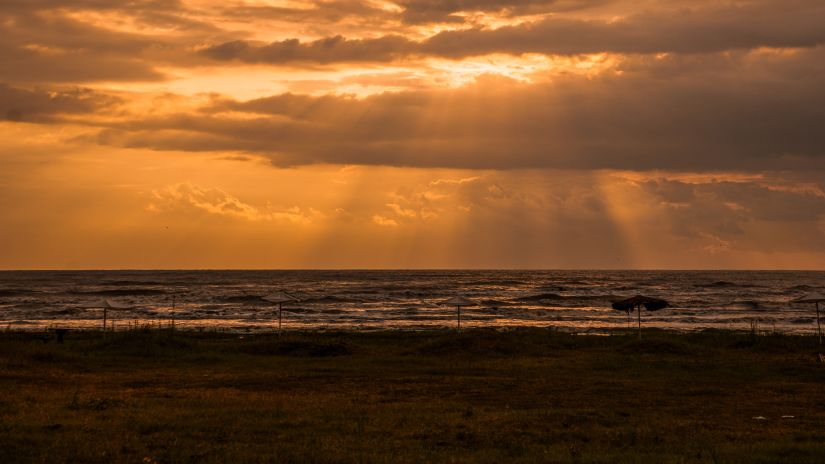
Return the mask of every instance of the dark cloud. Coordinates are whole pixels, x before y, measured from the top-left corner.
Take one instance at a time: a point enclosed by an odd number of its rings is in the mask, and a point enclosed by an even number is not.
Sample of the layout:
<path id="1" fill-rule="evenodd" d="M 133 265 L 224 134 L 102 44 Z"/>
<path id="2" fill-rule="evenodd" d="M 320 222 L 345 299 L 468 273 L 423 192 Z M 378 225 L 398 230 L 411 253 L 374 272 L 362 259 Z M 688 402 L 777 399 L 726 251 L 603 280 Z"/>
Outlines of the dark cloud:
<path id="1" fill-rule="evenodd" d="M 706 53 L 767 47 L 778 48 L 814 47 L 825 42 L 825 3 L 808 0 L 794 0 L 789 2 L 755 1 L 742 4 L 704 6 L 692 9 L 659 9 L 632 15 L 617 20 L 597 19 L 580 19 L 552 16 L 538 22 L 492 29 L 480 28 L 445 31 L 421 41 L 395 36 L 365 39 L 348 39 L 338 36 L 312 41 L 287 40 L 265 44 L 246 41 L 234 41 L 204 48 L 203 54 L 217 60 L 236 60 L 253 63 L 283 64 L 297 62 L 326 63 L 358 61 L 390 61 L 405 57 L 430 56 L 456 59 L 492 53 L 570 55 L 608 52 L 629 54 L 678 53 Z"/>
<path id="2" fill-rule="evenodd" d="M 539 22 L 521 26 L 505 27 L 493 30 L 478 29 L 442 32 L 422 43 L 422 52 L 442 56 L 459 57 L 497 52 L 515 53 L 578 54 L 607 52 L 620 53 L 702 53 L 765 47 L 812 47 L 825 42 L 825 5 L 820 1 L 797 1 L 788 2 L 756 1 L 741 5 L 716 5 L 692 9 L 656 10 L 632 15 L 619 20 L 583 20 L 551 17 Z"/>
<path id="3" fill-rule="evenodd" d="M 72 114 L 85 116 L 118 104 L 122 101 L 115 97 L 102 94 L 89 89 L 78 89 L 48 92 L 44 91 L 33 91 L 11 87 L 5 84 L 0 83 L 0 120 L 15 122 L 35 122 L 42 123 L 59 121 L 59 116 Z"/>
<path id="4" fill-rule="evenodd" d="M 82 82 L 106 80 L 157 80 L 163 77 L 151 64 L 139 58 L 144 50 L 162 45 L 158 40 L 132 33 L 120 32 L 94 26 L 60 14 L 39 14 L 27 11 L 4 17 L 0 8 L 0 21 L 4 21 L 4 33 L 0 38 L 0 53 L 3 57 L 3 65 L 0 69 L 0 81 L 28 84 L 46 82 Z"/>
<path id="5" fill-rule="evenodd" d="M 501 78 L 485 78 L 466 88 L 378 94 L 362 99 L 344 96 L 314 97 L 288 94 L 247 101 L 217 100 L 199 113 L 141 119 L 108 128 L 105 143 L 188 150 L 230 149 L 264 154 L 280 165 L 320 163 L 367 164 L 406 166 L 472 168 L 582 168 L 707 170 L 818 169 L 825 167 L 825 132 L 820 129 L 825 116 L 825 47 L 790 54 L 742 53 L 715 58 L 712 66 L 699 57 L 640 58 L 626 62 L 619 70 L 588 79 L 570 76 L 530 85 Z M 232 113 L 249 113 L 240 119 Z"/>
<path id="6" fill-rule="evenodd" d="M 184 65 L 193 60 L 188 49 L 192 42 L 228 37 L 208 21 L 195 18 L 180 1 L 127 1 L 83 0 L 79 1 L 47 0 L 23 1 L 12 0 L 0 2 L 0 23 L 3 33 L 0 37 L 0 54 L 3 58 L 3 64 L 0 68 L 0 81 L 26 85 L 37 83 L 77 83 L 99 81 L 154 81 L 166 78 L 156 67 L 172 63 Z M 116 13 L 118 20 L 109 25 L 95 20 L 97 14 Z M 129 21 L 137 26 L 130 31 L 118 30 L 118 26 Z"/>
<path id="7" fill-rule="evenodd" d="M 344 102 L 353 100 L 336 96 L 312 96 L 289 93 L 247 101 L 238 101 L 230 99 L 217 99 L 214 104 L 201 110 L 206 113 L 219 113 L 227 110 L 266 115 L 274 115 L 285 116 L 297 120 L 309 120 L 316 119 L 322 114 L 328 114 L 338 112 Z"/>
<path id="8" fill-rule="evenodd" d="M 295 38 L 263 45 L 257 45 L 241 40 L 228 42 L 203 49 L 201 53 L 211 58 L 219 60 L 237 60 L 253 63 L 271 63 L 311 62 L 325 64 L 336 62 L 391 61 L 408 55 L 415 49 L 412 41 L 401 36 L 386 36 L 374 39 L 349 39 L 339 36 L 335 36 L 310 42 L 301 42 Z"/>
<path id="9" fill-rule="evenodd" d="M 49 16 L 59 16 L 63 12 L 117 12 L 133 18 L 141 23 L 149 25 L 167 27 L 187 27 L 212 28 L 207 23 L 193 19 L 187 14 L 191 11 L 179 0 L 30 0 L 4 0 L 0 5 L 0 13 L 21 18 L 42 14 Z"/>
<path id="10" fill-rule="evenodd" d="M 3 56 L 4 66 L 0 67 L 0 80 L 22 84 L 43 83 L 76 83 L 100 81 L 152 81 L 163 80 L 166 76 L 147 63 L 124 56 L 106 56 L 85 52 L 65 54 L 55 56 L 34 50 L 15 48 L 7 48 L 0 44 L 0 52 Z"/>
<path id="11" fill-rule="evenodd" d="M 84 10 L 122 10 L 169 9 L 176 9 L 182 7 L 181 0 L 5 0 L 0 7 L 0 11 L 7 10 L 19 11 L 20 10 L 42 10 L 61 9 Z"/>
<path id="12" fill-rule="evenodd" d="M 105 125 L 97 139 L 100 143 L 132 147 L 200 151 L 233 150 L 265 155 L 278 165 L 328 163 L 467 168 L 533 168 L 739 170 L 823 168 L 825 152 L 825 133 L 820 126 L 825 117 L 825 46 L 776 51 L 728 51 L 724 53 L 676 53 L 657 57 L 646 52 L 671 49 L 682 52 L 706 52 L 756 46 L 762 44 L 808 46 L 825 34 L 822 3 L 799 0 L 778 3 L 758 0 L 725 4 L 703 2 L 693 9 L 657 8 L 612 22 L 549 17 L 540 23 L 489 30 L 446 31 L 420 44 L 397 34 L 373 39 L 331 38 L 307 42 L 284 40 L 265 45 L 236 40 L 202 50 L 212 59 L 272 63 L 395 60 L 410 54 L 431 53 L 457 57 L 464 53 L 543 51 L 573 53 L 603 50 L 645 52 L 624 57 L 619 66 L 585 79 L 576 75 L 560 75 L 545 83 L 539 74 L 532 85 L 489 76 L 466 88 L 385 93 L 361 99 L 345 96 L 313 96 L 285 94 L 245 102 L 217 97 L 212 104 L 189 113 L 128 115 Z M 135 34 L 86 27 L 68 16 L 17 15 L 12 39 L 0 37 L 0 48 L 9 66 L 0 67 L 0 77 L 23 89 L 44 81 L 145 78 L 161 78 L 146 60 L 134 59 L 164 46 L 163 42 Z M 40 121 L 63 111 L 81 116 L 98 110 L 87 95 L 70 97 L 64 90 L 59 102 L 51 102 L 44 92 L 2 87 L 6 119 Z M 505 3 L 466 1 L 438 8 L 497 8 Z M 66 3 L 44 1 L 31 4 L 70 8 Z M 102 1 L 77 4 L 90 8 L 112 5 Z M 135 8 L 155 9 L 157 3 L 139 1 Z M 533 41 L 531 34 L 553 40 Z M 100 125 L 99 118 L 88 118 L 88 123 Z M 38 36 L 39 43 L 19 38 Z M 34 84 L 17 84 L 28 77 Z M 507 8 L 528 5 L 507 3 Z"/>
<path id="13" fill-rule="evenodd" d="M 220 10 L 220 16 L 241 20 L 258 19 L 289 21 L 304 24 L 314 24 L 319 23 L 326 24 L 335 23 L 345 20 L 354 20 L 361 24 L 379 23 L 393 18 L 392 14 L 369 3 L 359 0 L 322 0 L 312 2 L 299 8 L 261 4 L 231 4 L 227 7 Z"/>
<path id="14" fill-rule="evenodd" d="M 612 2 L 614 0 L 402 0 L 396 3 L 403 8 L 402 19 L 405 23 L 413 24 L 434 23 L 460 23 L 465 22 L 464 17 L 456 14 L 463 12 L 492 12 L 510 16 L 521 14 L 531 14 L 569 11 L 573 11 Z"/>
<path id="15" fill-rule="evenodd" d="M 4 58 L 0 80 L 17 84 L 107 81 L 145 81 L 165 79 L 160 67 L 189 67 L 240 62 L 275 65 L 293 65 L 349 63 L 388 63 L 432 57 L 455 59 L 494 53 L 520 54 L 574 55 L 606 52 L 621 54 L 686 53 L 710 53 L 761 48 L 809 48 L 825 43 L 825 4 L 817 0 L 702 2 L 675 1 L 646 3 L 634 13 L 631 2 L 600 0 L 414 0 L 398 3 L 404 10 L 393 12 L 351 0 L 309 3 L 306 8 L 287 8 L 253 5 L 220 8 L 194 7 L 179 1 L 42 0 L 27 2 L 16 0 L 0 4 L 0 21 L 5 32 L 0 38 L 0 53 Z M 442 22 L 462 19 L 455 14 L 464 11 L 484 11 L 504 17 L 553 11 L 536 21 L 496 28 L 474 27 L 444 31 L 422 39 L 420 29 L 407 27 L 403 22 Z M 246 20 L 286 22 L 303 25 L 290 32 L 324 37 L 316 40 L 283 39 L 268 43 L 254 40 L 253 31 L 222 29 L 222 24 Z M 87 12 L 116 13 L 137 26 L 129 32 L 88 20 Z M 578 10 L 609 5 L 615 14 L 582 14 Z M 359 30 L 356 36 L 346 37 L 339 32 Z"/>

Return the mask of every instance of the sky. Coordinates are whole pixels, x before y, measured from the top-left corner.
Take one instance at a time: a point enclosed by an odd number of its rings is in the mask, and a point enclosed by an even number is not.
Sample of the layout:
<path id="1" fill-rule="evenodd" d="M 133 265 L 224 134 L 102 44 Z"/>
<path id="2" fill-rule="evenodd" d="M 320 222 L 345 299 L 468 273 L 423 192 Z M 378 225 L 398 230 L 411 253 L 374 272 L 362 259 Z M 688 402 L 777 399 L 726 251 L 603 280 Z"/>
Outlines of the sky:
<path id="1" fill-rule="evenodd" d="M 80 0 L 2 0 L 0 14 L 0 269 L 202 268 L 472 268 L 825 269 L 825 2 L 818 0 Z"/>

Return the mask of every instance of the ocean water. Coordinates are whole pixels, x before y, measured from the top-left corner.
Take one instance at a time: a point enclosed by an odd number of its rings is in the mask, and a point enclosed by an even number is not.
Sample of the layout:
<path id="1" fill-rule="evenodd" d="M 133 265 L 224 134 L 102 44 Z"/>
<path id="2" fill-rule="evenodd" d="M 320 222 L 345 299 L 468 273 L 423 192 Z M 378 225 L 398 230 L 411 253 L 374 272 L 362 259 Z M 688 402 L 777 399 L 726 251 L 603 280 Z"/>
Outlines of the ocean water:
<path id="1" fill-rule="evenodd" d="M 789 333 L 815 333 L 816 327 L 814 306 L 795 304 L 790 301 L 811 291 L 825 292 L 825 272 L 765 271 L 531 271 L 524 270 L 410 271 L 206 271 L 0 271 L 0 328 L 37 330 L 52 327 L 100 327 L 103 310 L 93 307 L 106 298 L 131 308 L 107 312 L 117 329 L 150 323 L 174 323 L 180 329 L 220 328 L 238 331 L 263 331 L 277 328 L 277 307 L 260 297 L 283 289 L 302 301 L 283 305 L 284 329 L 317 330 L 433 329 L 455 326 L 455 308 L 441 306 L 439 302 L 458 293 L 478 302 L 478 307 L 462 308 L 462 327 L 508 328 L 538 326 L 578 332 L 601 332 L 628 327 L 627 314 L 610 309 L 611 301 L 641 293 L 670 301 L 670 309 L 642 313 L 643 326 L 689 331 L 709 328 L 747 330 L 755 323 L 759 330 Z"/>

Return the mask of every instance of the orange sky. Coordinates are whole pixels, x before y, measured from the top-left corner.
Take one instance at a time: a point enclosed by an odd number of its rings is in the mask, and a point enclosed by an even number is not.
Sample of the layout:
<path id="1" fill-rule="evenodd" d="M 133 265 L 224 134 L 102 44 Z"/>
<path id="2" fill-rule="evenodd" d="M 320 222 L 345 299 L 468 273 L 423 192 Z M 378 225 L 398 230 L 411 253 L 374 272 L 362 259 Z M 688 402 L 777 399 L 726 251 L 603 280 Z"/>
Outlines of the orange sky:
<path id="1" fill-rule="evenodd" d="M 402 0 L 398 1 L 4 0 L 0 5 L 0 268 L 793 268 L 825 268 L 825 4 L 819 0 Z"/>

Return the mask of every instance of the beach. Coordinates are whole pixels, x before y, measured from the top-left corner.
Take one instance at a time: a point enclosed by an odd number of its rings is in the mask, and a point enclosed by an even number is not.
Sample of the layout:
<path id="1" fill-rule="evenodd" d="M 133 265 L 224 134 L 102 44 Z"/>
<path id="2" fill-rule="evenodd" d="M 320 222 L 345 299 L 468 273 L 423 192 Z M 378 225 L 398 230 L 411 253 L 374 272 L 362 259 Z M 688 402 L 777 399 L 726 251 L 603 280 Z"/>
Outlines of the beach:
<path id="1" fill-rule="evenodd" d="M 825 462 L 825 374 L 816 337 L 720 331 L 684 333 L 647 329 L 641 342 L 632 332 L 610 336 L 574 335 L 549 329 L 441 331 L 312 332 L 278 335 L 143 329 L 114 332 L 69 331 L 61 345 L 54 338 L 44 343 L 39 332 L 0 331 L 0 462 L 634 462 Z"/>

